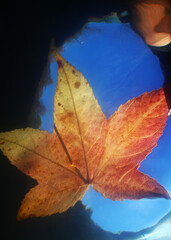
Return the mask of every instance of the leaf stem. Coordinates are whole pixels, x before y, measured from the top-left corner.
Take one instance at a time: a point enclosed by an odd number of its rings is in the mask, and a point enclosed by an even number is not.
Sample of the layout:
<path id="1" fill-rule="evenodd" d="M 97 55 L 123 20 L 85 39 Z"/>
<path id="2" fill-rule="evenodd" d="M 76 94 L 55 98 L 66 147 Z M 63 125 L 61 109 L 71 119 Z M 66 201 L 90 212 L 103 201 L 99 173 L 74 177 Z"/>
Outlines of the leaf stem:
<path id="1" fill-rule="evenodd" d="M 73 164 L 73 162 L 65 145 L 65 144 L 62 139 L 54 123 L 54 128 L 55 132 L 57 135 L 62 145 L 67 156 L 70 163 Z M 77 167 L 74 167 L 76 172 L 81 179 L 82 179 L 85 184 L 88 184 L 89 183 L 89 179 L 85 179 L 82 175 Z"/>

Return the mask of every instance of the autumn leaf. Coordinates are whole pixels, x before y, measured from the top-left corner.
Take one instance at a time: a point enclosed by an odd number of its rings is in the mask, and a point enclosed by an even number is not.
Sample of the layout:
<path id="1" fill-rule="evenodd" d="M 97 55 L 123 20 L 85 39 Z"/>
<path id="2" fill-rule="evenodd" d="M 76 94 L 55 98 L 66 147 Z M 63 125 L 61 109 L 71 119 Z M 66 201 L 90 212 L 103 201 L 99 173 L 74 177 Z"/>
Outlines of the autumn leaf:
<path id="1" fill-rule="evenodd" d="M 0 133 L 0 148 L 5 156 L 7 156 L 11 163 L 24 173 L 37 180 L 38 185 L 30 190 L 26 195 L 22 203 L 17 216 L 18 219 L 50 215 L 56 213 L 60 213 L 65 211 L 81 199 L 91 184 L 93 188 L 104 196 L 113 200 L 134 199 L 162 197 L 170 199 L 169 193 L 154 179 L 138 171 L 141 161 L 152 151 L 163 132 L 168 116 L 168 108 L 163 89 L 155 90 L 128 101 L 126 104 L 120 106 L 118 110 L 107 120 L 94 96 L 93 92 L 87 81 L 80 72 L 79 72 L 63 58 L 55 52 L 54 54 L 58 65 L 58 82 L 54 100 L 54 130 L 52 134 L 41 130 L 28 128 L 16 130 L 9 132 Z"/>

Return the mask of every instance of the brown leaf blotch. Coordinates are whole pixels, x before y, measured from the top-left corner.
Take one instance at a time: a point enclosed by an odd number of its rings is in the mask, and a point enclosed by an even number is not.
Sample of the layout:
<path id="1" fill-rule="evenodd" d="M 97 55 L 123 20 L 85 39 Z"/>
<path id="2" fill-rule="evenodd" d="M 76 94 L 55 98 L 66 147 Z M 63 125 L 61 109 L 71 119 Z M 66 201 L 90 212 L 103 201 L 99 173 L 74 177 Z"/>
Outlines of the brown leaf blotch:
<path id="1" fill-rule="evenodd" d="M 75 82 L 74 86 L 76 87 L 74 88 L 79 88 L 81 84 L 81 83 L 77 81 L 78 82 Z"/>
<path id="2" fill-rule="evenodd" d="M 68 121 L 70 117 L 71 118 L 74 114 L 73 112 L 66 112 L 68 113 L 64 114 L 60 117 L 60 121 Z"/>
<path id="3" fill-rule="evenodd" d="M 72 117 L 74 113 L 72 112 L 68 112 L 68 117 Z"/>

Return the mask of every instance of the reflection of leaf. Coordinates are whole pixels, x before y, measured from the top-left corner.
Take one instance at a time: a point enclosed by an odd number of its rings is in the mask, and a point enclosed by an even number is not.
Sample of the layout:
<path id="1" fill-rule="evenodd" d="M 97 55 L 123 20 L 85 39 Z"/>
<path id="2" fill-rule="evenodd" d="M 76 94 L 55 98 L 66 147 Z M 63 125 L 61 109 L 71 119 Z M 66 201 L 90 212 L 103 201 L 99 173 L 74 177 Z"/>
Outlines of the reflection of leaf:
<path id="1" fill-rule="evenodd" d="M 151 152 L 162 133 L 167 119 L 168 109 L 164 94 L 163 89 L 155 90 L 150 93 L 146 93 L 129 101 L 123 105 L 107 120 L 96 100 L 92 90 L 88 83 L 82 74 L 55 52 L 55 56 L 58 63 L 58 82 L 54 102 L 54 132 L 51 134 L 45 131 L 37 130 L 29 128 L 11 131 L 0 134 L 0 147 L 3 152 L 15 166 L 23 172 L 32 177 L 37 179 L 38 185 L 30 190 L 26 195 L 23 201 L 18 214 L 18 219 L 34 216 L 43 216 L 65 211 L 83 197 L 88 188 L 89 184 L 104 196 L 113 200 L 149 198 L 159 197 L 170 198 L 168 192 L 155 180 L 137 170 L 142 160 Z"/>

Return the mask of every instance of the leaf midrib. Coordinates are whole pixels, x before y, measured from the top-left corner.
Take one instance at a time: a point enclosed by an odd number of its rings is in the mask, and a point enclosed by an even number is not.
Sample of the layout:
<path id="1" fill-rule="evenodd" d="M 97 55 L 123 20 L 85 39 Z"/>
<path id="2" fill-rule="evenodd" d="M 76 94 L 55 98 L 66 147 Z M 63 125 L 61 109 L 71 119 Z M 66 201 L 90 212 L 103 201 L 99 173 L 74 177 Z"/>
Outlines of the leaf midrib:
<path id="1" fill-rule="evenodd" d="M 84 144 L 83 140 L 82 135 L 81 129 L 78 116 L 77 112 L 74 98 L 71 87 L 69 81 L 68 77 L 63 64 L 61 65 L 66 79 L 69 90 L 71 97 L 73 105 L 74 110 L 77 123 L 78 131 L 80 136 L 81 144 L 83 152 L 85 165 L 86 167 L 87 178 L 85 179 L 81 174 L 78 168 L 75 168 L 78 174 L 79 171 L 79 175 L 82 180 L 84 179 L 84 182 L 89 183 L 90 181 L 88 166 L 86 156 Z M 68 150 L 66 153 L 70 162 L 72 162 L 71 156 L 70 158 L 68 155 Z M 66 151 L 66 147 L 64 143 L 63 146 L 65 151 Z"/>
<path id="2" fill-rule="evenodd" d="M 33 154 L 37 155 L 42 158 L 58 166 L 59 167 L 60 167 L 66 170 L 66 171 L 70 171 L 69 172 L 74 174 L 74 175 L 78 176 L 76 173 L 63 165 L 57 162 L 56 162 L 49 158 L 45 156 L 44 156 L 37 152 L 32 149 L 31 149 L 16 142 L 8 140 L 4 138 L 0 138 L 0 139 L 4 141 L 18 146 L 27 150 L 28 151 L 32 152 Z"/>

